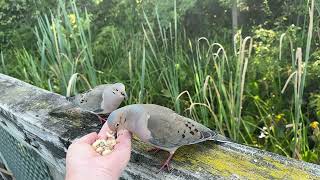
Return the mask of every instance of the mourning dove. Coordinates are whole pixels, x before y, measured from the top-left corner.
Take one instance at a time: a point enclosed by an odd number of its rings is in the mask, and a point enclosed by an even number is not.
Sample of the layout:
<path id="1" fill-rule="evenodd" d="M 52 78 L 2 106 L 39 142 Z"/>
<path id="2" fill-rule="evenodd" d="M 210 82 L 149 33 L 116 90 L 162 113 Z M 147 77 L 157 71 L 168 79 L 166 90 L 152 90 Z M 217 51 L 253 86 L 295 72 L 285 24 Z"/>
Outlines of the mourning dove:
<path id="1" fill-rule="evenodd" d="M 55 114 L 60 113 L 64 113 L 67 111 L 71 112 L 71 110 L 79 109 L 81 112 L 86 111 L 93 112 L 91 113 L 97 114 L 101 122 L 105 120 L 99 116 L 104 115 L 110 113 L 119 107 L 121 103 L 124 99 L 127 99 L 127 95 L 125 91 L 125 86 L 121 83 L 116 83 L 114 84 L 105 84 L 97 86 L 90 90 L 86 92 L 76 95 L 72 97 L 67 97 L 67 100 L 72 103 L 58 108 L 54 110 L 51 114 L 54 112 Z M 75 112 L 80 112 L 79 110 Z"/>
<path id="2" fill-rule="evenodd" d="M 175 151 L 181 146 L 193 144 L 208 140 L 212 140 L 220 142 L 228 142 L 227 138 L 206 127 L 205 126 L 186 117 L 181 116 L 170 109 L 165 107 L 153 104 L 134 104 L 123 107 L 112 112 L 109 116 L 107 120 L 108 127 L 113 131 L 117 131 L 119 129 L 126 129 L 136 135 L 140 139 L 145 142 L 148 143 L 157 148 L 168 151 L 170 155 L 160 169 L 160 171 L 165 167 L 169 168 L 169 163 Z"/>

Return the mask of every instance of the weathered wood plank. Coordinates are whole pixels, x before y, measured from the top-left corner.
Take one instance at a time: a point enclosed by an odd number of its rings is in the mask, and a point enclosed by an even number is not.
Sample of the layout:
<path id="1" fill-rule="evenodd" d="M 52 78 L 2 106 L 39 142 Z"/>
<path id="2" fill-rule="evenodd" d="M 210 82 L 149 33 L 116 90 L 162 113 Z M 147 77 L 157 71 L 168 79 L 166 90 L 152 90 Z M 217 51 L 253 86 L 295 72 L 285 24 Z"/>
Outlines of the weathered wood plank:
<path id="1" fill-rule="evenodd" d="M 173 169 L 170 173 L 164 172 L 156 174 L 161 163 L 169 155 L 165 152 L 161 152 L 157 154 L 149 153 L 145 151 L 149 146 L 134 139 L 132 155 L 131 160 L 122 177 L 124 179 L 231 179 L 320 179 L 320 166 L 296 160 L 253 148 L 233 143 L 221 145 L 216 145 L 211 142 L 207 142 L 195 145 L 187 146 L 180 148 L 176 153 L 173 160 Z M 69 103 L 64 97 L 33 86 L 8 76 L 0 74 L 0 122 L 1 126 L 14 135 L 19 141 L 24 142 L 37 151 L 46 161 L 53 170 L 51 170 L 55 179 L 63 179 L 65 168 L 65 153 L 68 146 L 73 139 L 93 131 L 98 131 L 99 127 L 99 122 L 96 117 L 86 114 L 82 116 L 64 117 L 59 118 L 50 116 L 48 112 L 61 105 Z"/>

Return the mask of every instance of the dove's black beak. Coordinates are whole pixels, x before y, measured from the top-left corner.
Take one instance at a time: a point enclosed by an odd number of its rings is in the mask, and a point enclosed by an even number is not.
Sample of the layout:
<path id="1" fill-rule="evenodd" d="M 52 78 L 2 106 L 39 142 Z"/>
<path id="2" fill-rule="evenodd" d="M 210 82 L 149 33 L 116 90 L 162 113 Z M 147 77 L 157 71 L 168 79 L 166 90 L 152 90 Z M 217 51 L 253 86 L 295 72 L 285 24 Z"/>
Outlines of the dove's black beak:
<path id="1" fill-rule="evenodd" d="M 128 100 L 128 96 L 126 92 L 124 92 L 124 99 L 127 100 Z"/>
<path id="2" fill-rule="evenodd" d="M 121 92 L 121 95 L 125 98 L 123 99 L 128 100 L 128 96 L 126 92 L 124 91 L 125 92 Z"/>

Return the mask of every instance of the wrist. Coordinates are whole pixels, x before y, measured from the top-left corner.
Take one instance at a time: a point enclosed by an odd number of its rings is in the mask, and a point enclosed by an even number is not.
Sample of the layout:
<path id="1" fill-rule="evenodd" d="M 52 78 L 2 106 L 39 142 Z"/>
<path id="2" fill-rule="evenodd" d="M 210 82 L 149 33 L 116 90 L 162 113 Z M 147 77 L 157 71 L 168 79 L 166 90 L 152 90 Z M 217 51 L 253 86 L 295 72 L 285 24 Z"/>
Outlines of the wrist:
<path id="1" fill-rule="evenodd" d="M 98 171 L 90 171 L 86 172 L 82 171 L 81 172 L 77 171 L 67 170 L 65 177 L 65 180 L 86 180 L 90 179 L 99 180 L 118 180 L 118 177 L 120 177 L 120 175 L 118 176 L 119 175 L 112 176 L 112 174 L 111 172 L 107 172 L 96 169 Z"/>

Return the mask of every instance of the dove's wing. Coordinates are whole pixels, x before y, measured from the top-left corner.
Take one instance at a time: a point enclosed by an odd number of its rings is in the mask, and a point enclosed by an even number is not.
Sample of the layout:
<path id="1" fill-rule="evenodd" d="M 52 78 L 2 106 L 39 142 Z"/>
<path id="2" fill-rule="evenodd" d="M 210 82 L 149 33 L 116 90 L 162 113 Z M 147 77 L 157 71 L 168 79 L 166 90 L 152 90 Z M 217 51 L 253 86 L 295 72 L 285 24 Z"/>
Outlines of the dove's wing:
<path id="1" fill-rule="evenodd" d="M 148 128 L 151 133 L 152 139 L 149 139 L 151 143 L 157 146 L 168 148 L 180 147 L 181 146 L 201 142 L 212 138 L 210 137 L 216 136 L 214 132 L 206 128 L 199 126 L 191 126 L 195 123 L 191 123 L 184 118 L 178 115 L 171 116 L 173 119 L 167 119 L 167 117 L 163 117 L 158 115 L 156 116 L 151 116 L 148 121 Z"/>
<path id="2" fill-rule="evenodd" d="M 215 140 L 220 141 L 222 136 L 206 127 L 188 118 L 181 116 L 177 114 L 173 111 L 167 108 L 160 106 L 152 105 L 148 109 L 148 105 L 144 108 L 150 116 L 147 122 L 147 127 L 150 132 L 152 137 L 149 141 L 152 144 L 156 146 L 161 147 L 168 149 L 172 149 L 177 148 L 184 145 L 193 144 L 204 141 L 209 140 Z"/>
<path id="3" fill-rule="evenodd" d="M 104 89 L 108 87 L 110 85 L 106 84 L 108 85 L 100 85 L 84 93 L 76 95 L 73 100 L 73 102 L 79 106 L 81 108 L 88 111 L 91 111 L 97 114 L 103 113 L 103 109 L 101 107 L 101 102 L 103 101 L 103 97 L 102 97 Z"/>

